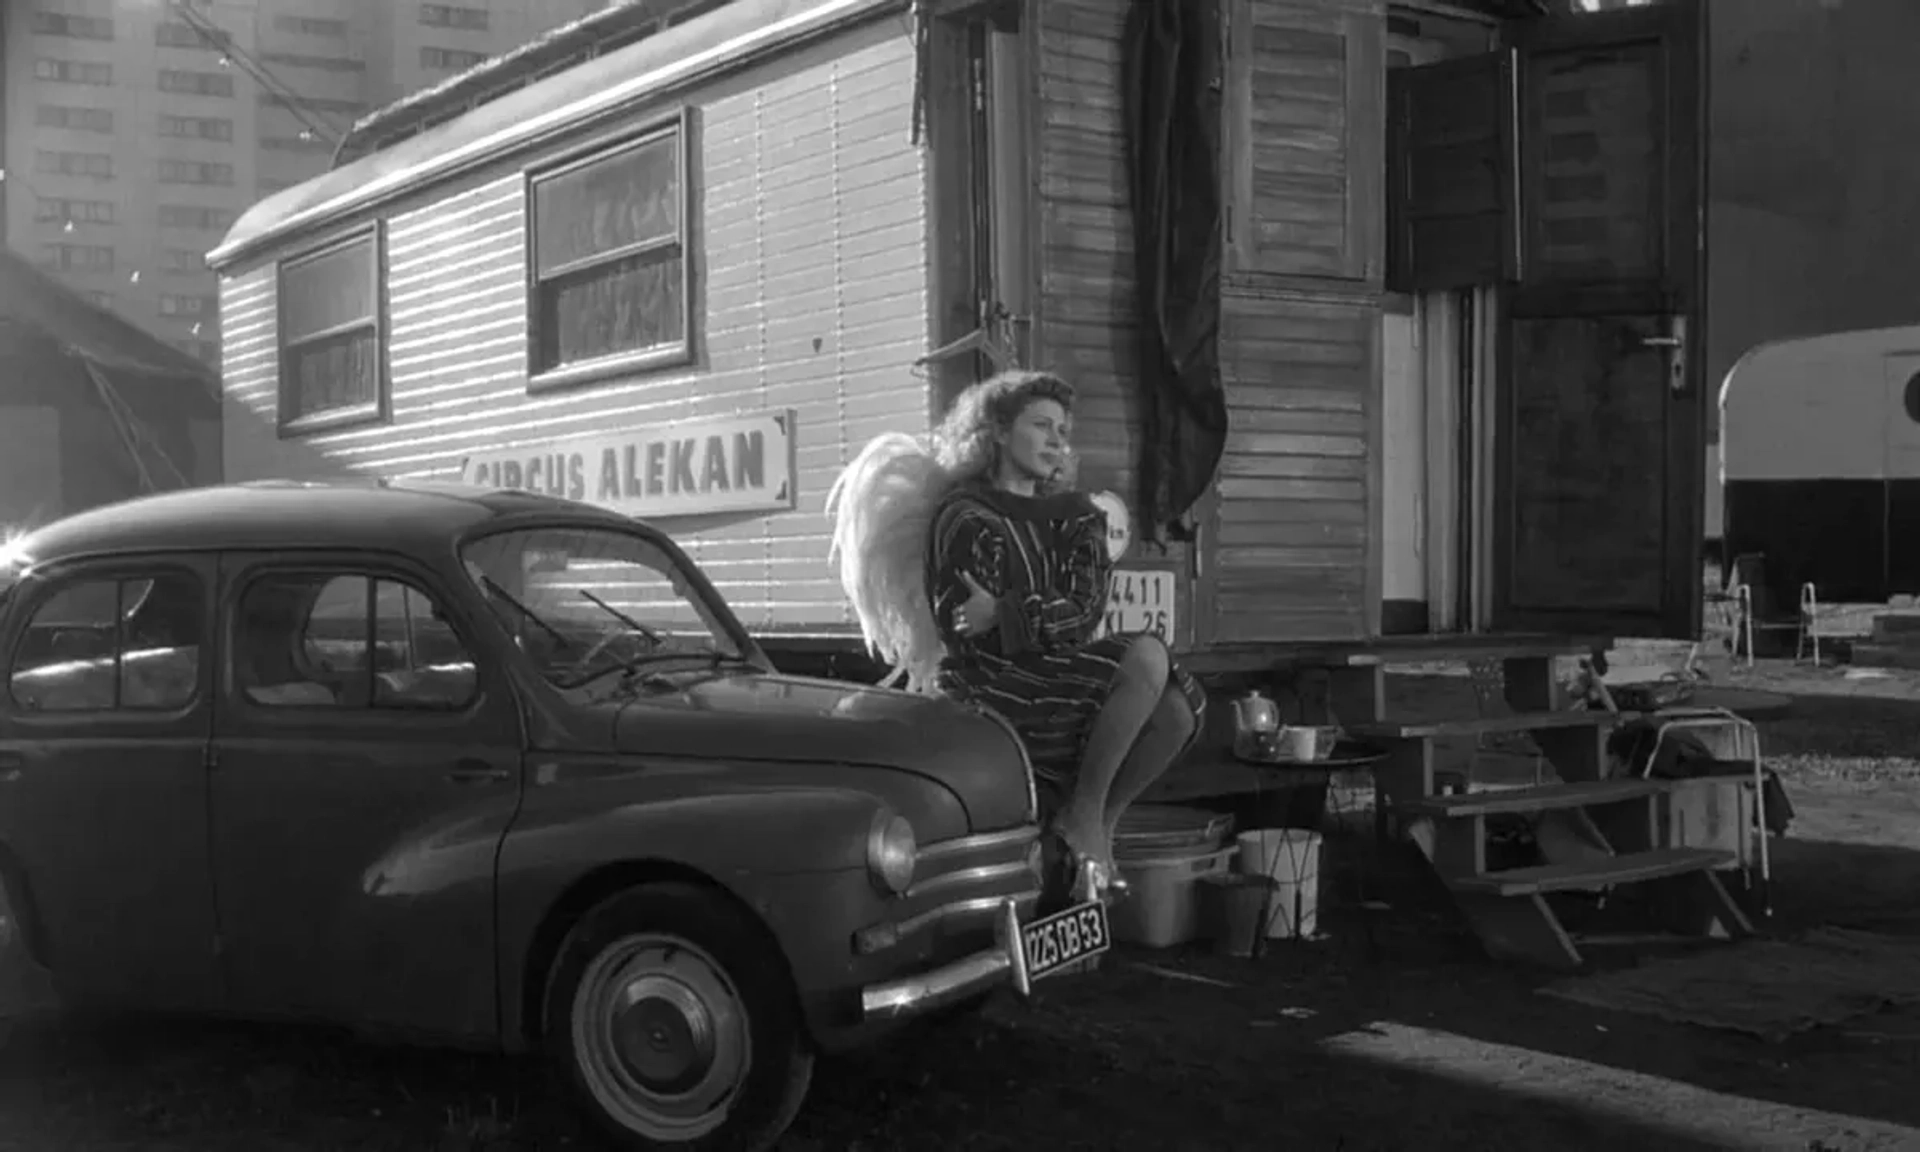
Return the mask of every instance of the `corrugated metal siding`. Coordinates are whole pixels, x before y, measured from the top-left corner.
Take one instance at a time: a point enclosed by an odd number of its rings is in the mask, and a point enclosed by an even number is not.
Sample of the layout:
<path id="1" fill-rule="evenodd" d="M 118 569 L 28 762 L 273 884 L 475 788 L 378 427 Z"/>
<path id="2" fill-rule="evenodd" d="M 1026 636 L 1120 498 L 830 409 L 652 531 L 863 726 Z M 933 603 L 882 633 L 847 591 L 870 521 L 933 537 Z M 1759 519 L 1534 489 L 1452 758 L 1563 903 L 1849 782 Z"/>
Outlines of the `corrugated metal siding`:
<path id="1" fill-rule="evenodd" d="M 1224 300 L 1221 340 L 1230 419 L 1228 440 L 1217 483 L 1220 495 L 1213 608 L 1215 635 L 1249 641 L 1359 638 L 1367 635 L 1372 483 L 1369 461 L 1378 397 L 1376 358 L 1377 311 L 1371 303 L 1297 296 L 1230 294 Z"/>
<path id="2" fill-rule="evenodd" d="M 927 387 L 908 367 L 928 338 L 924 163 L 908 136 L 907 99 L 915 78 L 911 41 L 892 23 L 850 35 L 842 55 L 817 54 L 773 66 L 710 102 L 697 99 L 695 186 L 703 192 L 695 250 L 697 338 L 702 364 L 531 397 L 525 390 L 527 330 L 523 180 L 516 174 L 389 218 L 388 233 L 392 422 L 316 435 L 298 442 L 358 474 L 455 479 L 463 457 L 611 430 L 770 409 L 796 409 L 797 512 L 742 521 L 696 525 L 668 523 L 752 628 L 845 625 L 852 619 L 826 561 L 825 492 L 852 450 L 883 430 L 925 431 Z M 229 282 L 227 388 L 273 432 L 272 278 L 252 273 Z M 288 474 L 286 454 L 251 475 Z M 245 478 L 233 465 L 258 456 L 229 452 L 230 476 Z"/>
<path id="3" fill-rule="evenodd" d="M 1035 363 L 1062 373 L 1077 389 L 1075 443 L 1081 457 L 1079 483 L 1085 489 L 1112 489 L 1134 508 L 1138 443 L 1132 411 L 1138 384 L 1132 230 L 1121 92 L 1121 42 L 1127 6 L 1095 0 L 1049 0 L 1039 6 L 1037 178 L 1041 276 Z M 1126 566 L 1162 568 L 1176 572 L 1176 644 L 1193 642 L 1193 617 L 1187 545 L 1171 542 L 1165 555 L 1146 556 L 1137 544 Z"/>

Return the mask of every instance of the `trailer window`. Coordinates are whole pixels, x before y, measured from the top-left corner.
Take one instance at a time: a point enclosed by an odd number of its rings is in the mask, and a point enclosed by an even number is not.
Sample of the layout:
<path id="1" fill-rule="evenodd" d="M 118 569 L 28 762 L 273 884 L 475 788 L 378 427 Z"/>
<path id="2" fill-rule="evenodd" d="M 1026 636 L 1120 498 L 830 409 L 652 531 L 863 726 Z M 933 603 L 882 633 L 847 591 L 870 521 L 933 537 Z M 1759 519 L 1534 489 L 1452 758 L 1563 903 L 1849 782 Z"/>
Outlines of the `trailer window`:
<path id="1" fill-rule="evenodd" d="M 691 356 L 691 324 L 686 275 L 686 153 L 683 129 L 677 121 L 606 150 L 532 176 L 530 187 L 534 274 L 531 327 L 533 384 L 570 382 L 606 370 L 685 363 Z"/>
<path id="2" fill-rule="evenodd" d="M 385 380 L 380 301 L 380 241 L 378 229 L 362 232 L 279 265 L 279 333 L 280 355 L 279 425 L 283 433 L 296 433 L 379 419 L 385 410 Z"/>

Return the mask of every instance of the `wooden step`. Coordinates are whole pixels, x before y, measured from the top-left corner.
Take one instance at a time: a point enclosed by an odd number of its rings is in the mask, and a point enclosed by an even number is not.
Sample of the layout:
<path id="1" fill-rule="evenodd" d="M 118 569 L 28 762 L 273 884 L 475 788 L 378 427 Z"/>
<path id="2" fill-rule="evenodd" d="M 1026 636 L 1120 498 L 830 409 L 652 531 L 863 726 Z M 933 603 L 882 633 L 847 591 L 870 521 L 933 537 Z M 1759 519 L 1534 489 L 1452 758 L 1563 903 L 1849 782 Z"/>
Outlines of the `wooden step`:
<path id="1" fill-rule="evenodd" d="M 1416 721 L 1386 721 L 1347 726 L 1349 734 L 1364 739 L 1382 740 L 1438 738 L 1524 733 L 1565 729 L 1610 727 L 1621 720 L 1621 715 L 1598 710 L 1562 710 L 1558 711 L 1525 712 L 1495 717 Z"/>
<path id="2" fill-rule="evenodd" d="M 1665 848 L 1619 856 L 1606 860 L 1563 865 L 1549 865 L 1512 869 L 1475 876 L 1447 877 L 1446 884 L 1457 892 L 1490 894 L 1505 897 L 1532 896 L 1551 892 L 1605 887 L 1708 871 L 1735 863 L 1732 852 L 1693 848 Z"/>
<path id="3" fill-rule="evenodd" d="M 1622 779 L 1591 782 L 1549 784 L 1456 795 L 1441 795 L 1402 803 L 1398 806 L 1411 814 L 1450 818 L 1563 810 L 1619 802 L 1662 794 L 1670 790 L 1670 783 L 1659 780 Z"/>

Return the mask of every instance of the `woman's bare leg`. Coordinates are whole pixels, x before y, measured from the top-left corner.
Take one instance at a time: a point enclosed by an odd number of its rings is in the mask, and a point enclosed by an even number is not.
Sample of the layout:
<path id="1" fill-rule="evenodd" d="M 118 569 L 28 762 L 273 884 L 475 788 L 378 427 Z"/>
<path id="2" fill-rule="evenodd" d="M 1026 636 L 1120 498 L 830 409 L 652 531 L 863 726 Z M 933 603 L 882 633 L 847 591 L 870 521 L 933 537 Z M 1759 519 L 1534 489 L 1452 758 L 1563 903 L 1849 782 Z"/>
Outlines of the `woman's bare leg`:
<path id="1" fill-rule="evenodd" d="M 1092 724 L 1071 791 L 1057 819 L 1057 828 L 1075 854 L 1099 862 L 1111 876 L 1112 850 L 1106 818 L 1107 801 L 1122 765 L 1140 736 L 1171 675 L 1171 658 L 1165 645 L 1155 637 L 1134 637 L 1120 659 L 1110 696 Z"/>
<path id="2" fill-rule="evenodd" d="M 1169 684 L 1163 691 L 1131 749 L 1120 766 L 1105 804 L 1106 834 L 1110 843 L 1123 814 L 1145 790 L 1163 775 L 1191 741 L 1198 728 L 1198 718 L 1179 686 Z"/>

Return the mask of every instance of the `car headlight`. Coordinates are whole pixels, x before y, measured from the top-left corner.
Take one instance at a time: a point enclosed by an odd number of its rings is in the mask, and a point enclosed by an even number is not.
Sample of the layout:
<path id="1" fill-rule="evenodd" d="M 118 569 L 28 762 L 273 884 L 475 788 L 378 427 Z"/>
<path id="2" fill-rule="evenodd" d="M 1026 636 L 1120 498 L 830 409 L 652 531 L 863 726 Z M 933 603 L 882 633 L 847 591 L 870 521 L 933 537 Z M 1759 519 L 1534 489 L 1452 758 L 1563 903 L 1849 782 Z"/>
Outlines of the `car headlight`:
<path id="1" fill-rule="evenodd" d="M 907 819 L 884 809 L 875 814 L 868 837 L 867 860 L 870 873 L 882 891 L 894 894 L 903 892 L 912 884 L 917 860 L 917 839 Z"/>

